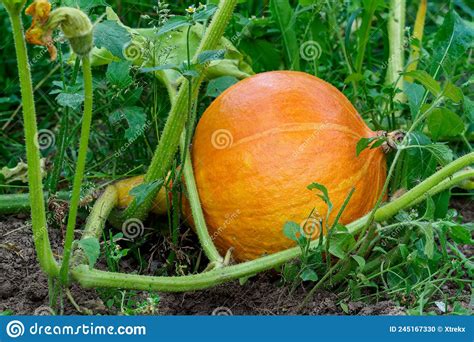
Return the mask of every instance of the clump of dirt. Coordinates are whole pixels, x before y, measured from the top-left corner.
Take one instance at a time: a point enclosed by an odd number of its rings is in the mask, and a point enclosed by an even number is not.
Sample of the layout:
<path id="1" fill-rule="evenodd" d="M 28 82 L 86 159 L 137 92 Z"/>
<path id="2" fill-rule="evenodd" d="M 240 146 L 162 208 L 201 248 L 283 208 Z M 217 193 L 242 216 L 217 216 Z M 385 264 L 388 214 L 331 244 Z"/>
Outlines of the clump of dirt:
<path id="1" fill-rule="evenodd" d="M 28 315 L 35 314 L 45 314 L 49 310 L 48 295 L 48 279 L 40 269 L 37 261 L 33 242 L 30 222 L 24 216 L 11 216 L 0 222 L 0 311 L 10 311 L 15 314 Z M 95 290 L 85 290 L 73 285 L 71 291 L 78 302 L 90 304 L 97 302 L 98 296 Z M 62 252 L 62 235 L 59 230 L 50 229 L 50 236 L 53 253 L 59 256 Z M 68 302 L 65 302 L 65 314 L 78 314 L 77 310 Z M 96 313 L 108 313 L 95 305 Z"/>
<path id="2" fill-rule="evenodd" d="M 242 286 L 238 281 L 228 283 L 206 290 L 188 293 L 169 293 L 163 294 L 160 304 L 160 312 L 171 315 L 295 315 L 342 315 L 346 314 L 338 303 L 337 295 L 326 291 L 320 291 L 300 310 L 300 306 L 308 291 L 301 288 L 290 294 L 290 288 L 279 286 L 279 276 L 268 272 L 255 277 Z M 360 302 L 349 302 L 347 314 L 358 315 L 404 315 L 404 310 L 390 301 L 382 301 L 374 305 Z"/>

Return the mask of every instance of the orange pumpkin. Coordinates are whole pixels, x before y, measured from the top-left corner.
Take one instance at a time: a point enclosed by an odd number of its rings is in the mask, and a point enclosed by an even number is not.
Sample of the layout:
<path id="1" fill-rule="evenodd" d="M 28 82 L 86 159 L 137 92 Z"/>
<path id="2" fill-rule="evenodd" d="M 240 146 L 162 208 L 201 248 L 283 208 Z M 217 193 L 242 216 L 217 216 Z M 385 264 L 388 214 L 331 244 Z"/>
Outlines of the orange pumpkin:
<path id="1" fill-rule="evenodd" d="M 144 176 L 140 175 L 124 179 L 116 182 L 114 186 L 117 191 L 117 195 L 118 199 L 117 207 L 123 209 L 127 207 L 131 203 L 135 196 L 130 195 L 130 191 L 137 186 L 143 183 Z M 161 187 L 153 202 L 153 207 L 152 205 L 151 212 L 159 215 L 163 215 L 167 213 L 168 207 L 168 202 L 166 196 L 166 191 L 165 187 Z"/>
<path id="2" fill-rule="evenodd" d="M 310 191 L 306 187 L 315 181 L 326 187 L 334 207 L 330 216 L 330 224 L 353 186 L 356 190 L 340 219 L 340 223 L 348 223 L 364 215 L 372 209 L 381 193 L 386 177 L 386 160 L 381 148 L 366 149 L 357 158 L 356 145 L 361 138 L 369 138 L 377 135 L 364 122 L 353 106 L 343 94 L 327 82 L 308 74 L 290 71 L 276 71 L 259 74 L 239 82 L 222 93 L 207 109 L 197 125 L 192 150 L 192 156 L 197 186 L 209 232 L 219 250 L 224 255 L 229 248 L 234 247 L 233 256 L 238 261 L 250 260 L 295 246 L 295 242 L 283 235 L 283 227 L 286 221 L 295 221 L 306 229 L 310 213 L 314 209 L 309 225 L 326 217 L 327 206 L 317 195 L 316 190 Z M 311 238 L 316 238 L 319 233 L 318 228 Z"/>

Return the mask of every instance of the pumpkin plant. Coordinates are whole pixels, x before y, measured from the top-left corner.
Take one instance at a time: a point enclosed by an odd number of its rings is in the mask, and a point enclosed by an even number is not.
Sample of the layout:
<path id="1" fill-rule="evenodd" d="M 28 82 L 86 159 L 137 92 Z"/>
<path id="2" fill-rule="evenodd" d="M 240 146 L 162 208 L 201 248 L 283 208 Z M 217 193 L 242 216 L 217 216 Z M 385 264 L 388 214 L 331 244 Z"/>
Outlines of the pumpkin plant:
<path id="1" fill-rule="evenodd" d="M 206 77 L 213 58 L 202 59 L 203 55 L 215 55 L 238 0 L 221 0 L 193 55 L 188 42 L 185 62 L 171 68 L 180 74 L 162 72 L 170 67 L 145 65 L 168 85 L 171 107 L 165 126 L 146 174 L 108 186 L 96 201 L 90 213 L 77 248 L 73 250 L 73 237 L 84 171 L 92 113 L 92 78 L 90 60 L 92 45 L 92 25 L 88 17 L 77 9 L 61 7 L 52 11 L 47 0 L 36 0 L 26 11 L 33 16 L 33 24 L 25 36 L 31 43 L 45 45 L 54 57 L 55 51 L 50 34 L 59 26 L 82 63 L 85 98 L 78 158 L 71 196 L 63 256 L 60 264 L 54 259 L 49 242 L 40 169 L 39 149 L 36 143 L 37 127 L 30 72 L 20 14 L 26 2 L 19 0 L 2 0 L 10 16 L 13 29 L 22 95 L 28 168 L 29 196 L 34 240 L 38 259 L 52 286 L 67 288 L 73 280 L 85 287 L 109 287 L 140 290 L 183 291 L 202 289 L 234 279 L 245 278 L 276 267 L 302 255 L 307 249 L 329 243 L 330 236 L 339 224 L 344 224 L 349 234 L 361 237 L 349 253 L 364 254 L 372 247 L 370 238 L 379 232 L 376 224 L 386 221 L 404 209 L 409 208 L 443 191 L 473 178 L 474 153 L 467 154 L 451 162 L 400 196 L 385 203 L 388 188 L 402 152 L 410 148 L 409 140 L 413 132 L 445 101 L 457 99 L 455 88 L 447 82 L 442 89 L 436 81 L 446 53 L 431 76 L 413 69 L 406 75 L 426 87 L 413 121 L 404 134 L 372 131 L 341 92 L 321 79 L 307 74 L 289 71 L 262 73 L 245 79 L 221 94 L 206 110 L 196 129 L 191 151 L 189 147 L 194 125 L 195 108 L 200 87 Z M 210 263 L 204 272 L 185 276 L 149 276 L 103 271 L 93 268 L 98 255 L 99 241 L 108 218 L 116 225 L 144 219 L 150 211 L 163 214 L 168 195 L 163 189 L 178 148 L 184 161 L 176 179 L 184 178 L 186 186 L 185 212 L 189 213 L 200 243 Z M 347 259 L 339 258 L 316 284 L 310 294 L 331 276 L 342 278 L 348 268 Z M 188 36 L 198 27 L 195 15 L 175 20 Z M 392 150 L 393 156 L 387 171 L 386 154 Z M 304 235 L 305 251 L 295 244 Z M 139 36 L 141 31 L 129 29 L 131 33 Z M 287 225 L 288 220 L 296 221 L 298 225 Z M 177 89 L 169 86 L 178 79 Z M 230 264 L 231 256 L 240 263 Z M 16 207 L 10 203 L 7 210 Z"/>

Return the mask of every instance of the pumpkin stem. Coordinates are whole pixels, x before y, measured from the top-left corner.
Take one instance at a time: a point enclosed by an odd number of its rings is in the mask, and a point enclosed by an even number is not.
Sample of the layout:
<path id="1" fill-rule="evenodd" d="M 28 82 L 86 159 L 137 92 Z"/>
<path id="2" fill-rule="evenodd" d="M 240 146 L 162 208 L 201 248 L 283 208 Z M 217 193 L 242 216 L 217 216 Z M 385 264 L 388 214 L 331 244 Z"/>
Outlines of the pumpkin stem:
<path id="1" fill-rule="evenodd" d="M 402 130 L 396 130 L 388 133 L 385 131 L 381 131 L 377 132 L 378 136 L 384 139 L 386 141 L 381 145 L 384 153 L 388 154 L 394 150 L 397 150 L 398 148 L 397 146 L 402 142 L 405 137 L 406 133 Z"/>

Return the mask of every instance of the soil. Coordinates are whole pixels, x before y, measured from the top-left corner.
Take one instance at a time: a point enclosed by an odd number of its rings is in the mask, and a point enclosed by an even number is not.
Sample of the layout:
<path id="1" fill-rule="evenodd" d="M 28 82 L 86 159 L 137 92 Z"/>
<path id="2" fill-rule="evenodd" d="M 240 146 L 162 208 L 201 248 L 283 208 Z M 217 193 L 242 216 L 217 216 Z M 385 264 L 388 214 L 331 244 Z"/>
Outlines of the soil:
<path id="1" fill-rule="evenodd" d="M 288 286 L 281 286 L 279 275 L 274 272 L 266 272 L 250 279 L 241 286 L 237 280 L 207 290 L 183 293 L 159 293 L 160 302 L 157 310 L 148 313 L 163 315 L 291 315 L 299 314 L 314 315 L 406 315 L 405 310 L 390 301 L 382 300 L 374 304 L 359 302 L 349 302 L 345 312 L 341 307 L 335 294 L 324 291 L 319 291 L 301 311 L 299 307 L 308 290 L 301 287 L 292 292 Z M 0 218 L 0 310 L 19 315 L 49 315 L 47 279 L 40 270 L 36 259 L 28 216 L 16 215 Z M 100 290 L 85 289 L 73 284 L 71 294 L 80 307 L 81 313 L 68 300 L 64 300 L 64 315 L 73 315 L 82 313 L 95 314 L 122 314 L 117 306 L 104 304 Z M 451 206 L 462 212 L 465 221 L 474 221 L 474 207 L 470 201 L 456 199 Z M 62 232 L 58 229 L 49 232 L 54 254 L 61 255 Z M 135 296 L 143 302 L 149 295 L 145 292 L 137 292 Z M 99 268 L 105 267 L 99 263 Z"/>

